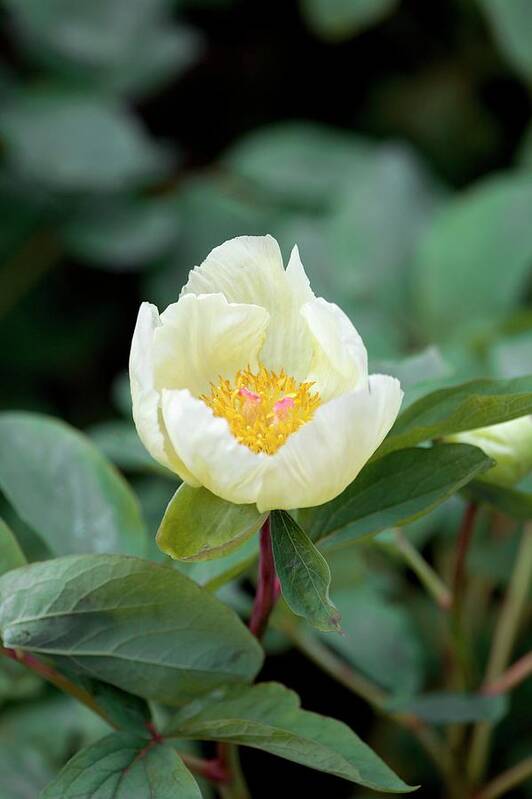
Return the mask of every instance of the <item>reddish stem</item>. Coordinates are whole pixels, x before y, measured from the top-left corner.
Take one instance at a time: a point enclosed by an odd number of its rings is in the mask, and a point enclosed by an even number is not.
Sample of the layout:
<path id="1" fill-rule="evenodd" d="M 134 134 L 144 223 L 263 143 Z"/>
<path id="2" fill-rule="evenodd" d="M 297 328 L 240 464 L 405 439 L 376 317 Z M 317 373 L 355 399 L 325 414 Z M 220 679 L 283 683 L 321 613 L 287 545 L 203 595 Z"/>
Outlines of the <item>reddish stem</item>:
<path id="1" fill-rule="evenodd" d="M 494 695 L 507 692 L 525 680 L 528 676 L 532 675 L 532 652 L 529 652 L 518 660 L 497 679 L 492 682 L 485 685 L 482 689 L 482 693 L 489 695 Z"/>
<path id="2" fill-rule="evenodd" d="M 458 536 L 456 560 L 455 564 L 453 584 L 453 597 L 457 605 L 462 594 L 465 572 L 465 563 L 475 527 L 475 523 L 478 510 L 478 504 L 474 502 L 469 502 L 466 508 Z"/>
<path id="3" fill-rule="evenodd" d="M 262 527 L 260 535 L 260 553 L 258 583 L 249 625 L 249 629 L 256 638 L 260 640 L 264 633 L 270 616 L 280 591 L 280 585 L 275 573 L 275 569 L 271 539 L 270 518 L 268 517 Z"/>

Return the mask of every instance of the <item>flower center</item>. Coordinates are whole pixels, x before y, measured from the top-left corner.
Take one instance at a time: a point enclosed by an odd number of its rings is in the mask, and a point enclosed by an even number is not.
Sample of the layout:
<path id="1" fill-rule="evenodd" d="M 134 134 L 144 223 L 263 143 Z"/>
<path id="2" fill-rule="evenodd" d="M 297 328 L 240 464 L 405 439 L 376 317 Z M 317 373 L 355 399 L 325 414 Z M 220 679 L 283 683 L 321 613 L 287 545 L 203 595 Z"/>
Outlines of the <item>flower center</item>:
<path id="1" fill-rule="evenodd" d="M 212 409 L 214 415 L 227 419 L 233 435 L 253 452 L 272 454 L 282 446 L 290 435 L 311 419 L 320 402 L 319 392 L 311 393 L 313 382 L 300 383 L 283 371 L 277 373 L 269 370 L 262 366 L 256 375 L 249 368 L 241 370 L 236 374 L 234 382 L 221 378 L 217 385 L 211 384 L 210 394 L 199 397 Z"/>

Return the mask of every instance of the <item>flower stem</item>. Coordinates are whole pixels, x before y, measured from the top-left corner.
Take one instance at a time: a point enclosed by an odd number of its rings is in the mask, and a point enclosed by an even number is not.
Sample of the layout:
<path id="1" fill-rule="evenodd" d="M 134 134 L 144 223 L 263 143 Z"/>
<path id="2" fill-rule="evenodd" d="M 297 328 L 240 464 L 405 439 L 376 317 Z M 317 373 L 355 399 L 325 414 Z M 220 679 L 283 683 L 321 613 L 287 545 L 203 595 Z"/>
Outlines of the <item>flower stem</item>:
<path id="1" fill-rule="evenodd" d="M 265 633 L 270 616 L 280 592 L 279 582 L 276 576 L 271 539 L 270 519 L 269 515 L 263 524 L 260 534 L 260 546 L 258 579 L 255 597 L 249 624 L 250 631 L 259 641 Z M 240 765 L 239 751 L 236 745 L 220 742 L 217 747 L 217 757 L 213 762 L 216 768 L 226 775 L 225 781 L 219 783 L 219 789 L 222 799 L 251 799 Z"/>
<path id="2" fill-rule="evenodd" d="M 449 610 L 452 604 L 452 596 L 450 591 L 439 576 L 418 551 L 409 541 L 400 529 L 395 529 L 395 541 L 397 549 L 401 554 L 404 560 L 416 575 L 421 583 L 430 595 L 443 610 Z"/>
<path id="3" fill-rule="evenodd" d="M 496 799 L 523 782 L 532 776 L 532 757 L 528 757 L 513 767 L 502 773 L 475 795 L 474 799 Z"/>
<path id="4" fill-rule="evenodd" d="M 15 649 L 0 647 L 0 654 L 13 660 L 23 665 L 45 680 L 83 704 L 99 716 L 113 728 L 117 729 L 116 725 L 110 720 L 105 712 L 95 701 L 89 693 L 57 671 L 54 667 L 42 661 L 30 653 Z M 222 783 L 228 779 L 227 773 L 218 759 L 207 760 L 183 753 L 179 756 L 193 772 L 215 783 Z M 151 722 L 146 725 L 154 743 L 161 743 L 164 739 Z M 239 799 L 247 799 L 247 795 L 243 793 L 237 795 Z M 235 793 L 234 799 L 238 798 Z M 228 799 L 231 794 L 227 794 Z"/>
<path id="5" fill-rule="evenodd" d="M 83 704 L 99 716 L 111 726 L 115 726 L 110 720 L 105 712 L 95 701 L 91 694 L 79 686 L 72 682 L 53 667 L 37 658 L 30 653 L 17 649 L 13 649 L 0 647 L 0 654 L 1 654 L 25 666 L 42 678 Z"/>
<path id="6" fill-rule="evenodd" d="M 489 695 L 495 695 L 507 692 L 522 682 L 528 677 L 532 675 L 532 651 L 519 659 L 497 679 L 485 685 L 482 689 L 482 693 Z"/>
<path id="7" fill-rule="evenodd" d="M 532 572 L 532 524 L 528 523 L 525 527 L 508 589 L 495 630 L 484 682 L 488 686 L 501 676 L 506 668 L 510 658 L 515 639 L 527 600 Z M 471 780 L 475 784 L 481 780 L 485 770 L 488 755 L 493 724 L 489 722 L 480 722 L 474 727 L 468 769 Z"/>
<path id="8" fill-rule="evenodd" d="M 422 721 L 412 714 L 390 712 L 387 707 L 392 705 L 391 697 L 382 689 L 370 680 L 355 671 L 323 644 L 311 633 L 306 632 L 301 625 L 280 624 L 279 629 L 287 635 L 296 647 L 325 672 L 355 694 L 369 703 L 374 709 L 413 734 L 438 768 L 446 783 L 450 799 L 464 799 L 464 790 L 460 780 L 452 753 L 447 746 L 444 740 Z"/>
<path id="9" fill-rule="evenodd" d="M 466 577 L 466 561 L 475 528 L 479 506 L 474 502 L 469 502 L 466 507 L 458 535 L 456 556 L 454 569 L 452 597 L 451 631 L 453 642 L 453 652 L 457 679 L 460 690 L 466 690 L 472 681 L 472 660 L 469 645 L 468 637 L 464 628 L 463 608 Z"/>
<path id="10" fill-rule="evenodd" d="M 296 625 L 282 626 L 282 630 L 290 639 L 295 646 L 320 668 L 349 690 L 358 695 L 376 709 L 382 710 L 388 700 L 386 692 L 362 675 L 353 670 L 349 665 L 339 658 L 314 635 L 305 631 L 300 624 Z"/>
<path id="11" fill-rule="evenodd" d="M 478 509 L 478 504 L 474 502 L 469 502 L 466 508 L 458 536 L 456 560 L 455 562 L 453 582 L 453 595 L 456 605 L 460 605 L 462 600 L 465 578 L 465 568 L 467 556 L 474 532 Z"/>
<path id="12" fill-rule="evenodd" d="M 260 534 L 260 551 L 258 583 L 249 625 L 251 633 L 260 640 L 265 632 L 269 618 L 279 594 L 279 585 L 276 577 L 271 538 L 270 517 L 268 517 L 262 527 Z"/>
<path id="13" fill-rule="evenodd" d="M 252 799 L 241 768 L 238 746 L 232 744 L 220 743 L 218 746 L 218 758 L 221 756 L 225 772 L 230 778 L 219 783 L 218 789 L 222 799 Z"/>

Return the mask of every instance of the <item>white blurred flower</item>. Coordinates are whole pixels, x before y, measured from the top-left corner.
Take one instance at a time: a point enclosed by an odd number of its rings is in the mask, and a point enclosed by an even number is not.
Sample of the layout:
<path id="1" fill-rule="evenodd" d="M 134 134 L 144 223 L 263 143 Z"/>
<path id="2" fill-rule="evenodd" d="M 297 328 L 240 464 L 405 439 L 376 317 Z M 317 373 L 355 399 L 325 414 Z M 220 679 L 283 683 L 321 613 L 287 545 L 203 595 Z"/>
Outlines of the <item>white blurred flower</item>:
<path id="1" fill-rule="evenodd" d="M 142 303 L 132 343 L 130 368 L 133 414 L 139 436 L 152 456 L 193 486 L 203 486 L 224 499 L 238 504 L 256 503 L 260 511 L 315 506 L 334 498 L 354 479 L 389 431 L 398 413 L 403 395 L 398 381 L 389 376 L 367 374 L 367 352 L 357 331 L 339 307 L 313 295 L 296 246 L 285 271 L 277 242 L 271 237 L 235 237 L 214 249 L 201 265 L 192 270 L 178 300 L 160 315 L 154 305 Z"/>
<path id="2" fill-rule="evenodd" d="M 525 416 L 507 422 L 456 434 L 446 437 L 446 441 L 470 444 L 479 447 L 497 464 L 477 479 L 490 483 L 508 487 L 520 482 L 532 469 L 532 416 Z"/>

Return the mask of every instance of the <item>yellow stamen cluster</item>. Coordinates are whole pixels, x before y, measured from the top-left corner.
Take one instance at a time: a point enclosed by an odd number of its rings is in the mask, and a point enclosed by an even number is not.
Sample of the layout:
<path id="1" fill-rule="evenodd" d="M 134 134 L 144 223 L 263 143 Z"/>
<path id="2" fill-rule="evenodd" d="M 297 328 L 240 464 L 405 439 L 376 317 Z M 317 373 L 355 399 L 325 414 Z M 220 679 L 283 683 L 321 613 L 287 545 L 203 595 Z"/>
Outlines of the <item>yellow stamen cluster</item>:
<path id="1" fill-rule="evenodd" d="M 200 397 L 212 410 L 215 415 L 227 419 L 233 435 L 253 452 L 272 454 L 282 446 L 290 435 L 311 419 L 320 402 L 319 392 L 310 393 L 313 383 L 300 383 L 283 371 L 276 373 L 261 366 L 257 374 L 253 373 L 249 368 L 241 370 L 237 373 L 233 382 L 221 377 L 217 385 L 211 384 L 211 393 Z"/>

